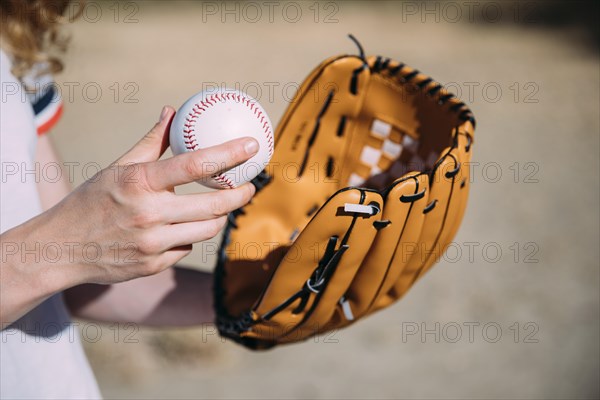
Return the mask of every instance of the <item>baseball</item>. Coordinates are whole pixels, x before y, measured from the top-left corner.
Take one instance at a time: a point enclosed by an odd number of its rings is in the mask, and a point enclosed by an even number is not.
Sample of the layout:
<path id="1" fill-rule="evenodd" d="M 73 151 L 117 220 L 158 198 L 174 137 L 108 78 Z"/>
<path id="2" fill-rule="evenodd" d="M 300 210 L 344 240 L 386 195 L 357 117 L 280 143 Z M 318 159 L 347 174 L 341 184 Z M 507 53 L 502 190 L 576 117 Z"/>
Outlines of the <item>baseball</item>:
<path id="1" fill-rule="evenodd" d="M 207 187 L 219 189 L 228 189 L 237 187 L 253 179 L 266 167 L 273 153 L 274 142 L 272 126 L 269 117 L 258 101 L 247 94 L 233 89 L 221 89 L 201 92 L 193 96 L 184 103 L 176 113 L 170 129 L 170 146 L 175 155 L 193 151 L 200 151 L 205 148 L 217 145 L 227 141 L 242 137 L 252 137 L 258 141 L 260 147 L 258 153 L 244 163 L 225 172 L 217 173 L 221 166 L 207 166 L 208 169 L 214 167 L 215 173 L 212 177 L 197 182 Z"/>

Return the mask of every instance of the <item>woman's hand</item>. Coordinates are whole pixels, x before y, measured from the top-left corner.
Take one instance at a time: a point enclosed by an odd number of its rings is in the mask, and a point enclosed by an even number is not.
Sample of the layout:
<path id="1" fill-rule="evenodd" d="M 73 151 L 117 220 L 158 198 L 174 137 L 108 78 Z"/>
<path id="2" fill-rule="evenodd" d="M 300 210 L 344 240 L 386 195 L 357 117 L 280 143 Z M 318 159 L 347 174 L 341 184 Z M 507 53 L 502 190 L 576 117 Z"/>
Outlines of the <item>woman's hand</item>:
<path id="1" fill-rule="evenodd" d="M 31 298 L 44 297 L 82 283 L 115 283 L 155 274 L 171 266 L 190 252 L 193 244 L 216 236 L 225 224 L 227 214 L 249 202 L 254 193 L 254 186 L 249 183 L 238 188 L 198 194 L 176 195 L 173 187 L 208 177 L 246 161 L 258 151 L 258 143 L 250 138 L 239 139 L 199 151 L 182 154 L 165 160 L 158 160 L 168 146 L 169 126 L 175 112 L 171 107 L 164 107 L 159 123 L 127 153 L 114 163 L 80 186 L 54 207 L 35 218 L 2 234 L 2 242 L 16 242 L 18 249 L 37 249 L 33 252 L 11 251 L 2 269 L 3 321 L 14 312 L 5 313 L 11 308 L 20 309 L 20 316 L 30 308 L 23 303 L 31 303 L 12 290 L 15 282 L 28 281 L 27 287 L 37 292 Z M 10 306 L 11 298 L 22 305 Z"/>

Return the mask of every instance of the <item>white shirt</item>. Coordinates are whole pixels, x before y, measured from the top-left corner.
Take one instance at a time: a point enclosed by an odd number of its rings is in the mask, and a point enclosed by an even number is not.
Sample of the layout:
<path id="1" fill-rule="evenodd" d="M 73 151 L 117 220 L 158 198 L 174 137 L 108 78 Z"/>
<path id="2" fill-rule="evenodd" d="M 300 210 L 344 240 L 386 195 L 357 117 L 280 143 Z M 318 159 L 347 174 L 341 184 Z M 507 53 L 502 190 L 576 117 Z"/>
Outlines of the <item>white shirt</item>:
<path id="1" fill-rule="evenodd" d="M 95 399 L 101 397 L 96 381 L 83 351 L 78 331 L 71 321 L 61 295 L 57 294 L 44 302 L 10 326 L 2 327 L 0 341 L 0 399 Z M 50 120 L 57 117 L 60 107 L 57 101 L 46 104 L 35 103 L 36 113 L 21 84 L 11 72 L 11 61 L 4 52 L 0 50 L 0 73 L 1 87 L 0 112 L 0 233 L 31 219 L 42 211 L 37 190 L 35 173 L 23 173 L 34 170 L 35 150 L 38 131 L 42 125 L 46 129 Z"/>

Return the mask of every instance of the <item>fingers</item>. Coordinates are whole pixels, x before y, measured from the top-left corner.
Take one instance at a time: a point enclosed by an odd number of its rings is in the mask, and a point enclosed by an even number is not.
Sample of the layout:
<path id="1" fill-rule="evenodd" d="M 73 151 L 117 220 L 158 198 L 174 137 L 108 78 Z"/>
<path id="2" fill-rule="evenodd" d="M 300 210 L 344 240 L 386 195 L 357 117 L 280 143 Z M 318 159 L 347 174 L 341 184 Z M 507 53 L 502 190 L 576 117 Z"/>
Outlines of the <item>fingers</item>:
<path id="1" fill-rule="evenodd" d="M 227 218 L 225 216 L 204 221 L 190 222 L 168 225 L 161 229 L 161 234 L 165 239 L 164 250 L 187 245 L 204 241 L 212 238 L 219 234 L 226 224 Z"/>
<path id="2" fill-rule="evenodd" d="M 184 195 L 178 195 L 170 196 L 163 209 L 164 213 L 165 219 L 171 223 L 177 223 L 206 220 L 218 217 L 223 216 L 247 204 L 251 199 L 255 192 L 254 185 L 247 183 L 237 188 L 229 190 L 221 190 L 207 193 Z"/>
<path id="3" fill-rule="evenodd" d="M 223 144 L 192 152 L 181 154 L 168 159 L 145 164 L 146 179 L 151 188 L 155 190 L 163 190 L 212 176 L 217 173 L 228 170 L 246 161 L 257 153 L 259 145 L 257 141 L 252 138 L 246 137 L 223 143 Z"/>
<path id="4" fill-rule="evenodd" d="M 154 268 L 151 271 L 151 275 L 156 274 L 161 272 L 174 265 L 187 255 L 189 255 L 192 250 L 192 245 L 186 245 L 169 249 L 169 250 L 163 253 L 156 259 Z"/>
<path id="5" fill-rule="evenodd" d="M 171 122 L 175 114 L 175 110 L 169 106 L 165 106 L 162 110 L 159 120 L 155 125 L 144 137 L 116 162 L 116 164 L 123 165 L 133 163 L 139 163 L 155 161 L 159 159 L 168 147 L 169 143 L 169 132 Z"/>

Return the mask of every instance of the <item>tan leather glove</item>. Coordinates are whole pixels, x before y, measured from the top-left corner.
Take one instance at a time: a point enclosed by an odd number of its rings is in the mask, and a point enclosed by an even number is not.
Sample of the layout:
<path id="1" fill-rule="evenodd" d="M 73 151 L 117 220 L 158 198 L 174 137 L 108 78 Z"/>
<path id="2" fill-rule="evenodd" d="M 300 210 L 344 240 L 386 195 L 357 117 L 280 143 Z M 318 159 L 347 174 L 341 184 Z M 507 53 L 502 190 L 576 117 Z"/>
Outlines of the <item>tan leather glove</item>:
<path id="1" fill-rule="evenodd" d="M 470 109 L 429 77 L 401 63 L 380 57 L 366 57 L 347 55 L 330 58 L 317 67 L 307 78 L 287 110 L 276 132 L 274 155 L 268 168 L 254 182 L 259 191 L 250 204 L 230 215 L 215 273 L 215 304 L 219 333 L 250 348 L 261 349 L 306 339 L 317 334 L 344 327 L 398 300 L 439 258 L 456 233 L 466 207 L 469 185 L 469 168 L 464 165 L 471 159 L 475 120 Z"/>

